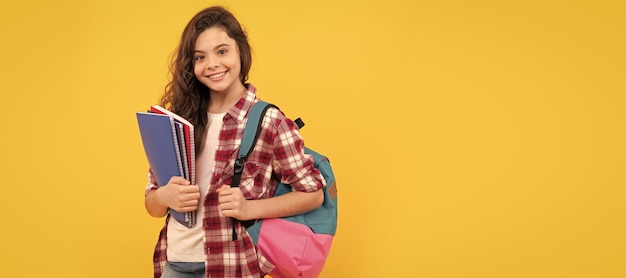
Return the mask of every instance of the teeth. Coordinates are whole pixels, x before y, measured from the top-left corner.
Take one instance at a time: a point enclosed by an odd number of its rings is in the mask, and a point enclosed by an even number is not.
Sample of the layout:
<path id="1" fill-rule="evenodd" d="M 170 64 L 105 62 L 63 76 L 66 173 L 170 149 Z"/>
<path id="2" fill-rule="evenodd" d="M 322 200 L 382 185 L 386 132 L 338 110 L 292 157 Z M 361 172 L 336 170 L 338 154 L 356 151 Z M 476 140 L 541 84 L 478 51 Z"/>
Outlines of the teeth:
<path id="1" fill-rule="evenodd" d="M 225 72 L 220 72 L 222 73 L 219 73 L 212 75 L 207 76 L 212 79 L 219 78 L 225 75 Z"/>

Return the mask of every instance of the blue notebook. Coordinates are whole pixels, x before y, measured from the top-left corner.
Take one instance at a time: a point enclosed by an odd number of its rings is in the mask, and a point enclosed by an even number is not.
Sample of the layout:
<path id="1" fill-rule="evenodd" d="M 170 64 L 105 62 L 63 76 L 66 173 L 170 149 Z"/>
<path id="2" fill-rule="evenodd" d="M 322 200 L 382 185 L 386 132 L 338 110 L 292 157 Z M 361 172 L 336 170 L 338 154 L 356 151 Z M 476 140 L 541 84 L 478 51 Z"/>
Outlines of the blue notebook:
<path id="1" fill-rule="evenodd" d="M 185 145 L 184 136 L 180 136 L 180 128 L 172 116 L 147 112 L 137 112 L 137 118 L 142 141 L 146 156 L 153 174 L 159 186 L 165 186 L 173 176 L 180 176 L 189 179 L 189 172 L 186 166 L 186 159 L 183 155 L 185 151 Z M 170 214 L 179 222 L 187 227 L 194 227 L 196 220 L 195 211 L 182 213 L 169 208 Z"/>

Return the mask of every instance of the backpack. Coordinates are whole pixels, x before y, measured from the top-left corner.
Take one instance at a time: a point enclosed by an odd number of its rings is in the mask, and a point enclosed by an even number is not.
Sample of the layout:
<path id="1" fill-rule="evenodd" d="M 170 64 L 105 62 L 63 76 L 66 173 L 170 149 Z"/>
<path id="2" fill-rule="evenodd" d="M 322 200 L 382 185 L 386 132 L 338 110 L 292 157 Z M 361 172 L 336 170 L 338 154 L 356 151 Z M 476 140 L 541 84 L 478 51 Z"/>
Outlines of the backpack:
<path id="1" fill-rule="evenodd" d="M 321 273 L 329 253 L 333 238 L 337 228 L 337 192 L 334 175 L 328 158 L 310 149 L 305 147 L 305 153 L 314 156 L 314 165 L 321 173 L 326 182 L 326 186 L 322 189 L 324 194 L 324 201 L 320 207 L 312 211 L 302 214 L 279 218 L 262 219 L 252 223 L 244 224 L 255 245 L 268 260 L 277 267 L 269 275 L 274 278 L 289 277 L 316 277 Z M 231 187 L 238 187 L 245 162 L 255 145 L 259 135 L 262 121 L 267 109 L 276 105 L 261 101 L 254 104 L 249 113 L 235 167 L 234 174 Z M 278 196 L 292 191 L 291 185 L 279 183 L 274 196 Z M 300 128 L 305 124 L 298 118 L 295 122 Z"/>

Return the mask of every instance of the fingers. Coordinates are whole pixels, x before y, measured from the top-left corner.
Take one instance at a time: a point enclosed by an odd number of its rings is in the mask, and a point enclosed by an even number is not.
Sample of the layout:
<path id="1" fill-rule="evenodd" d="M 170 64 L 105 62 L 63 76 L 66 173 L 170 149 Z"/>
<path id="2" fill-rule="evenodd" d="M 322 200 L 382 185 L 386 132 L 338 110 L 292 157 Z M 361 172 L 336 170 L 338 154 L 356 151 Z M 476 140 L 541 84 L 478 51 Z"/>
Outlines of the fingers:
<path id="1" fill-rule="evenodd" d="M 172 184 L 183 185 L 190 185 L 190 181 L 187 180 L 182 177 L 178 176 L 174 176 L 169 180 L 168 185 Z"/>
<path id="2" fill-rule="evenodd" d="M 166 186 L 160 187 L 158 191 L 160 197 L 161 203 L 170 208 L 180 212 L 185 212 L 197 210 L 200 196 L 200 190 L 198 185 L 191 185 L 189 181 L 181 177 L 172 177 Z"/>
<path id="3" fill-rule="evenodd" d="M 223 216 L 229 217 L 233 217 L 238 219 L 242 219 L 246 216 L 247 201 L 243 195 L 240 188 L 232 188 L 228 185 L 224 185 L 217 189 L 218 197 L 218 205 L 221 212 Z"/>
<path id="4" fill-rule="evenodd" d="M 190 200 L 183 202 L 179 203 L 179 207 L 173 208 L 171 208 L 179 212 L 184 212 L 195 211 L 198 207 L 198 201 L 197 199 L 195 200 Z"/>
<path id="5" fill-rule="evenodd" d="M 190 194 L 197 195 L 198 198 L 200 195 L 200 189 L 198 185 L 188 185 L 186 186 L 180 186 L 176 189 L 181 193 L 179 194 Z"/>
<path id="6" fill-rule="evenodd" d="M 226 189 L 231 188 L 229 185 L 223 184 L 225 185 L 223 185 L 216 190 L 217 193 L 219 193 L 226 190 Z"/>
<path id="7" fill-rule="evenodd" d="M 172 202 L 171 208 L 177 211 L 182 212 L 194 211 L 198 208 L 199 200 L 199 195 L 197 196 L 192 195 L 194 194 L 189 194 L 185 195 L 180 195 L 176 201 Z"/>
<path id="8" fill-rule="evenodd" d="M 243 194 L 239 188 L 232 188 L 228 185 L 224 185 L 219 188 L 215 191 L 218 193 L 218 200 L 220 204 L 223 203 L 236 202 L 242 199 L 244 199 Z"/>

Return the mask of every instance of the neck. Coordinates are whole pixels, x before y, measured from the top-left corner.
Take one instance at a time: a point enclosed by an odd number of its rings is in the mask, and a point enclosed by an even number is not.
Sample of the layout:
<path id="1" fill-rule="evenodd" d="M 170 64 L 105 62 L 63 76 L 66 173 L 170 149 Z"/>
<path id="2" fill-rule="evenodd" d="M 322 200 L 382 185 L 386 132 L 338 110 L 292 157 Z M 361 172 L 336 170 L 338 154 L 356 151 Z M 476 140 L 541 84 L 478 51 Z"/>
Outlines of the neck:
<path id="1" fill-rule="evenodd" d="M 237 83 L 238 85 L 232 87 L 227 90 L 221 91 L 211 91 L 210 94 L 211 99 L 208 108 L 208 112 L 218 114 L 226 112 L 239 101 L 239 99 L 246 93 L 247 89 L 243 84 Z"/>

